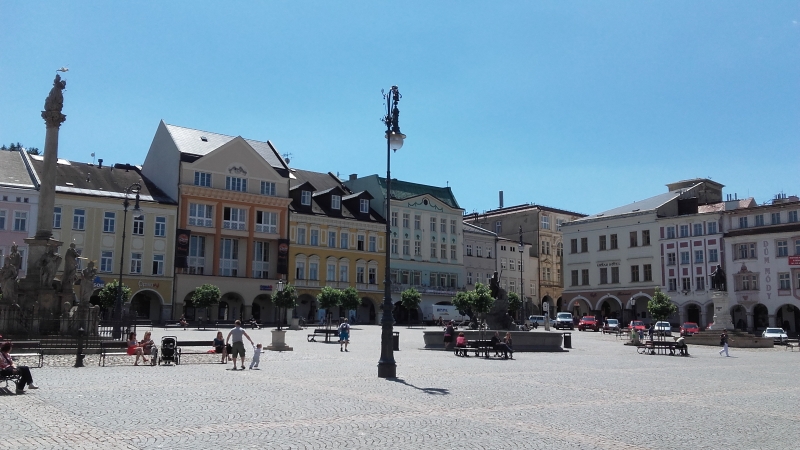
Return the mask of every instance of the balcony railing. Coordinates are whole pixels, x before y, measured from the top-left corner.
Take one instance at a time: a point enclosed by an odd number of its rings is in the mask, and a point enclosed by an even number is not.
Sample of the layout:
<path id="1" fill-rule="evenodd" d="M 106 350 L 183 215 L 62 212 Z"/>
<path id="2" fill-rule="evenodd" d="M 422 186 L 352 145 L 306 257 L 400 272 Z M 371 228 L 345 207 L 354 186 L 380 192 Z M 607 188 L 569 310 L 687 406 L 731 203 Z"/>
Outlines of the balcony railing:
<path id="1" fill-rule="evenodd" d="M 277 233 L 277 225 L 257 224 L 255 226 L 255 231 L 261 233 L 268 233 L 273 234 Z"/>
<path id="2" fill-rule="evenodd" d="M 193 217 L 189 217 L 188 223 L 190 226 L 209 227 L 213 227 L 213 223 L 212 219 L 208 218 Z"/>
<path id="3" fill-rule="evenodd" d="M 224 222 L 223 220 L 223 229 L 238 230 L 245 230 L 245 224 L 244 222 L 232 221 L 225 220 Z"/>

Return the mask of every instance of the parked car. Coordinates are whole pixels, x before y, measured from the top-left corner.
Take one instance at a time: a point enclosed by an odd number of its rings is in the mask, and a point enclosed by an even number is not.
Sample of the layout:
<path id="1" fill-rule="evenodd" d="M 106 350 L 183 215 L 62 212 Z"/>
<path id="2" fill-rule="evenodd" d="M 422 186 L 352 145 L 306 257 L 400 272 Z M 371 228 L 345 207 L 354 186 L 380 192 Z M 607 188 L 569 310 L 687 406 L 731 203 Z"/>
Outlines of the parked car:
<path id="1" fill-rule="evenodd" d="M 527 323 L 528 322 L 529 326 L 534 327 L 534 326 L 539 327 L 539 326 L 543 327 L 545 324 L 545 320 L 546 320 L 545 316 L 541 315 L 533 315 L 529 316 Z M 555 325 L 555 323 L 554 319 L 550 319 L 550 325 L 551 327 Z"/>
<path id="2" fill-rule="evenodd" d="M 603 326 L 603 333 L 618 333 L 620 329 L 620 325 L 618 320 L 616 319 L 607 319 L 605 324 Z"/>
<path id="3" fill-rule="evenodd" d="M 783 345 L 788 341 L 788 337 L 785 331 L 781 328 L 774 328 L 770 327 L 766 328 L 762 334 L 762 337 L 769 338 L 773 338 L 775 344 L 779 344 Z"/>
<path id="4" fill-rule="evenodd" d="M 555 329 L 568 328 L 574 331 L 574 326 L 573 317 L 571 313 L 567 312 L 559 312 L 556 317 L 555 324 Z"/>
<path id="5" fill-rule="evenodd" d="M 680 328 L 680 336 L 690 336 L 699 332 L 700 331 L 699 327 L 697 323 L 691 322 L 685 322 Z"/>
<path id="6" fill-rule="evenodd" d="M 597 320 L 595 316 L 583 316 L 580 320 L 578 324 L 578 330 L 581 331 L 589 330 L 598 331 L 599 329 L 599 325 Z"/>
<path id="7" fill-rule="evenodd" d="M 661 336 L 671 336 L 671 324 L 666 321 L 658 321 L 654 326 L 654 334 Z"/>
<path id="8" fill-rule="evenodd" d="M 638 331 L 640 330 L 644 331 L 647 329 L 642 321 L 635 320 L 630 322 L 629 328 L 634 329 Z"/>

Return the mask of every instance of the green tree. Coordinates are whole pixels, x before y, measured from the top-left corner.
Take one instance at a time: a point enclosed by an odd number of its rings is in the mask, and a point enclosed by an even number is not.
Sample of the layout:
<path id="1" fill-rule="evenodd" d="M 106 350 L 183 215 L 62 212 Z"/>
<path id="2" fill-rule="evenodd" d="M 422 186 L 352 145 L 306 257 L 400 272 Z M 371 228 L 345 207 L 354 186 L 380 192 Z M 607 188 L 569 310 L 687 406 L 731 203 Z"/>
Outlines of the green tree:
<path id="1" fill-rule="evenodd" d="M 414 288 L 412 287 L 405 290 L 401 293 L 401 303 L 408 312 L 417 310 L 421 301 L 421 294 Z M 410 319 L 408 327 L 410 328 Z"/>
<path id="2" fill-rule="evenodd" d="M 277 292 L 273 297 L 273 302 L 276 307 L 281 308 L 285 311 L 290 308 L 294 308 L 297 304 L 298 295 L 295 287 L 290 284 L 286 284 L 282 290 Z M 279 316 L 277 329 L 281 331 L 281 324 L 286 314 L 283 314 Z"/>
<path id="3" fill-rule="evenodd" d="M 522 300 L 519 295 L 514 292 L 508 294 L 508 305 L 509 312 L 512 317 L 516 317 L 517 312 L 519 311 L 522 305 Z"/>
<path id="4" fill-rule="evenodd" d="M 336 307 L 340 305 L 342 300 L 342 291 L 328 286 L 324 286 L 321 290 L 317 297 L 318 302 L 320 307 L 321 308 L 326 310 L 326 317 L 330 312 L 330 308 Z"/>
<path id="5" fill-rule="evenodd" d="M 116 302 L 117 292 L 118 280 L 113 280 L 105 285 L 98 293 L 99 302 L 99 306 L 103 308 L 112 308 Z M 132 291 L 129 287 L 123 284 L 122 287 L 122 304 L 127 303 L 131 296 Z"/>
<path id="6" fill-rule="evenodd" d="M 490 288 L 482 283 L 476 283 L 475 289 L 470 297 L 472 309 L 475 313 L 482 316 L 490 311 L 495 301 L 491 294 Z"/>
<path id="7" fill-rule="evenodd" d="M 349 287 L 341 293 L 340 304 L 342 308 L 346 311 L 350 311 L 355 310 L 360 306 L 361 302 L 358 291 L 354 287 Z"/>
<path id="8" fill-rule="evenodd" d="M 217 286 L 210 284 L 203 284 L 195 289 L 192 295 L 191 300 L 196 308 L 204 308 L 206 319 L 209 315 L 208 308 L 212 305 L 219 302 L 221 295 L 221 291 Z"/>
<path id="9" fill-rule="evenodd" d="M 458 310 L 461 315 L 467 315 L 472 316 L 471 305 L 472 303 L 470 297 L 473 291 L 460 291 L 451 299 L 452 303 Z"/>
<path id="10" fill-rule="evenodd" d="M 671 315 L 677 312 L 677 306 L 671 301 L 670 297 L 661 291 L 659 287 L 656 287 L 654 295 L 648 302 L 648 312 L 655 321 L 662 321 L 667 319 Z"/>

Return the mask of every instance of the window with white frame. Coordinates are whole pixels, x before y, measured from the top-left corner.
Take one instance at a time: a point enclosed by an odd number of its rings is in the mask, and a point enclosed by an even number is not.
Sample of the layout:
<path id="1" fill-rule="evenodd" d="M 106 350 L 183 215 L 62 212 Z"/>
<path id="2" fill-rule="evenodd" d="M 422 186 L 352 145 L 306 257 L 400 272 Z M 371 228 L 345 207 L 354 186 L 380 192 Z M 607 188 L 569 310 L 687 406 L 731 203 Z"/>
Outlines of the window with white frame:
<path id="1" fill-rule="evenodd" d="M 800 256 L 800 239 L 796 239 L 794 242 L 795 248 L 795 254 L 796 256 Z"/>
<path id="2" fill-rule="evenodd" d="M 674 239 L 675 237 L 675 227 L 674 227 L 671 226 L 666 228 L 667 232 L 667 239 Z"/>
<path id="3" fill-rule="evenodd" d="M 109 273 L 113 272 L 113 251 L 101 251 L 100 266 L 99 272 Z"/>
<path id="4" fill-rule="evenodd" d="M 605 267 L 603 267 L 599 269 L 600 279 L 599 284 L 603 285 L 604 284 L 608 284 L 608 269 Z"/>
<path id="5" fill-rule="evenodd" d="M 495 224 L 495 233 L 497 234 L 501 234 L 502 232 L 502 221 L 496 221 Z"/>
<path id="6" fill-rule="evenodd" d="M 443 218 L 441 218 L 440 221 L 440 232 L 442 233 L 446 233 L 447 231 L 447 219 Z"/>
<path id="7" fill-rule="evenodd" d="M 331 195 L 331 208 L 335 210 L 340 210 L 341 208 L 341 196 L 339 195 Z"/>
<path id="8" fill-rule="evenodd" d="M 164 270 L 165 254 L 154 254 L 152 264 L 152 275 L 164 275 Z"/>
<path id="9" fill-rule="evenodd" d="M 368 251 L 373 252 L 377 252 L 377 237 L 375 236 L 369 236 L 368 241 Z"/>
<path id="10" fill-rule="evenodd" d="M 326 267 L 326 281 L 333 282 L 335 281 L 336 277 L 336 264 L 334 263 L 328 263 Z"/>
<path id="11" fill-rule="evenodd" d="M 542 215 L 541 218 L 541 228 L 547 230 L 551 229 L 550 228 L 550 219 L 548 215 Z"/>
<path id="12" fill-rule="evenodd" d="M 261 195 L 272 196 L 276 196 L 276 183 L 272 182 L 265 181 L 261 181 L 260 184 L 260 189 Z"/>
<path id="13" fill-rule="evenodd" d="M 788 241 L 786 240 L 777 240 L 776 242 L 777 252 L 777 256 L 780 257 L 784 257 L 788 256 Z"/>
<path id="14" fill-rule="evenodd" d="M 402 220 L 403 228 L 409 228 L 410 224 L 410 215 L 407 213 L 403 213 L 402 216 Z"/>
<path id="15" fill-rule="evenodd" d="M 115 233 L 115 226 L 116 212 L 104 212 L 103 227 L 103 233 Z"/>
<path id="16" fill-rule="evenodd" d="M 467 244 L 466 247 L 466 256 L 472 256 L 473 250 L 473 248 L 471 244 Z"/>
<path id="17" fill-rule="evenodd" d="M 790 274 L 788 273 L 780 273 L 778 274 L 779 286 L 779 290 L 789 290 L 791 289 L 790 280 Z"/>
<path id="18" fill-rule="evenodd" d="M 414 255 L 417 256 L 421 256 L 421 241 L 417 240 L 415 240 L 414 243 Z"/>
<path id="19" fill-rule="evenodd" d="M 669 266 L 676 265 L 676 254 L 674 253 L 668 253 L 667 256 L 667 265 Z"/>
<path id="20" fill-rule="evenodd" d="M 631 282 L 639 282 L 640 278 L 639 265 L 632 265 L 631 268 Z"/>
<path id="21" fill-rule="evenodd" d="M 708 234 L 717 234 L 717 223 L 715 222 L 708 222 L 706 225 Z"/>
<path id="22" fill-rule="evenodd" d="M 391 226 L 393 227 L 397 227 L 398 225 L 398 213 L 395 211 L 394 210 L 391 214 Z"/>
<path id="23" fill-rule="evenodd" d="M 295 277 L 297 280 L 305 280 L 306 277 L 305 272 L 305 262 L 303 261 L 296 261 L 295 265 L 296 267 L 295 268 L 296 272 Z"/>
<path id="24" fill-rule="evenodd" d="M 213 207 L 210 205 L 190 203 L 189 208 L 189 216 L 188 223 L 190 226 L 207 227 L 213 227 L 212 212 Z"/>
<path id="25" fill-rule="evenodd" d="M 708 262 L 712 263 L 714 262 L 718 262 L 718 250 L 716 249 L 709 249 L 708 252 Z"/>
<path id="26" fill-rule="evenodd" d="M 771 224 L 773 225 L 777 225 L 781 223 L 781 221 L 780 212 L 774 212 L 776 213 L 771 213 Z"/>
<path id="27" fill-rule="evenodd" d="M 6 229 L 7 211 L 5 210 L 0 210 L 0 230 L 4 230 Z"/>
<path id="28" fill-rule="evenodd" d="M 365 235 L 361 234 L 357 234 L 357 250 L 360 251 L 365 251 L 366 248 L 365 243 Z"/>
<path id="29" fill-rule="evenodd" d="M 451 260 L 456 260 L 457 258 L 457 249 L 456 245 L 451 245 L 450 248 L 450 256 Z"/>
<path id="30" fill-rule="evenodd" d="M 447 259 L 447 245 L 445 244 L 441 244 L 440 249 L 440 259 Z"/>
<path id="31" fill-rule="evenodd" d="M 247 179 L 243 178 L 230 176 L 226 176 L 226 183 L 225 188 L 226 190 L 242 192 L 247 192 Z"/>
<path id="32" fill-rule="evenodd" d="M 255 231 L 262 233 L 270 233 L 274 234 L 277 233 L 277 213 L 265 211 L 256 211 L 256 218 Z"/>
<path id="33" fill-rule="evenodd" d="M 310 242 L 309 240 L 310 245 L 314 246 L 318 246 L 319 244 L 319 230 L 317 229 L 312 228 L 310 231 Z"/>
<path id="34" fill-rule="evenodd" d="M 194 185 L 199 186 L 207 187 L 211 187 L 211 174 L 205 172 L 195 171 L 194 176 Z"/>
<path id="35" fill-rule="evenodd" d="M 406 239 L 404 239 L 402 245 L 402 251 L 404 256 L 410 256 L 410 240 Z"/>
<path id="36" fill-rule="evenodd" d="M 311 191 L 308 191 L 304 190 L 302 191 L 301 192 L 301 204 L 307 206 L 311 205 L 311 201 L 312 195 Z"/>
<path id="37" fill-rule="evenodd" d="M 414 218 L 414 229 L 417 230 L 421 230 L 421 215 L 415 215 Z"/>
<path id="38" fill-rule="evenodd" d="M 679 235 L 681 238 L 688 237 L 689 235 L 689 226 L 687 225 L 680 225 L 679 228 Z"/>
<path id="39" fill-rule="evenodd" d="M 643 281 L 647 282 L 652 281 L 652 265 L 650 264 L 644 264 L 643 267 Z"/>
<path id="40" fill-rule="evenodd" d="M 476 256 L 479 257 L 483 257 L 483 251 L 482 246 L 476 246 Z"/>
<path id="41" fill-rule="evenodd" d="M 398 254 L 398 239 L 396 238 L 392 238 L 391 241 L 391 249 L 390 249 L 392 254 Z"/>
<path id="42" fill-rule="evenodd" d="M 556 219 L 557 231 L 561 231 L 561 227 L 565 221 L 564 219 L 558 218 Z"/>
<path id="43" fill-rule="evenodd" d="M 509 281 L 509 292 L 512 293 L 516 293 L 516 280 L 512 280 L 514 279 L 510 280 Z"/>
<path id="44" fill-rule="evenodd" d="M 343 249 L 348 249 L 349 247 L 349 234 L 346 232 L 341 232 L 340 235 L 340 248 Z"/>
<path id="45" fill-rule="evenodd" d="M 142 274 L 142 253 L 138 252 L 131 253 L 130 270 L 130 274 Z"/>
<path id="46" fill-rule="evenodd" d="M 680 256 L 681 262 L 682 265 L 689 264 L 690 262 L 690 252 L 686 251 L 682 252 L 680 252 Z"/>
<path id="47" fill-rule="evenodd" d="M 431 217 L 430 220 L 430 230 L 431 232 L 435 232 L 436 230 L 437 219 L 435 217 Z"/>
<path id="48" fill-rule="evenodd" d="M 451 234 L 455 234 L 456 232 L 456 220 L 451 220 L 450 223 L 450 232 Z"/>
<path id="49" fill-rule="evenodd" d="M 691 278 L 687 277 L 683 277 L 682 280 L 682 290 L 685 291 L 690 291 L 691 289 Z"/>
<path id="50" fill-rule="evenodd" d="M 348 274 L 349 267 L 347 263 L 345 262 L 341 262 L 339 266 L 339 282 L 349 282 L 349 272 Z"/>
<path id="51" fill-rule="evenodd" d="M 509 259 L 508 262 L 508 269 L 511 271 L 515 271 L 516 269 L 516 263 L 515 259 Z"/>
<path id="52" fill-rule="evenodd" d="M 297 236 L 296 243 L 299 245 L 306 245 L 306 228 L 304 227 L 298 227 L 297 230 Z"/>
<path id="53" fill-rule="evenodd" d="M 620 282 L 619 271 L 619 267 L 614 266 L 616 267 L 611 267 L 611 283 L 618 283 Z"/>
<path id="54" fill-rule="evenodd" d="M 737 290 L 743 291 L 754 290 L 758 290 L 758 274 L 737 274 L 735 277 Z"/>
<path id="55" fill-rule="evenodd" d="M 742 217 L 739 217 L 739 228 L 747 228 L 748 226 L 748 217 L 746 216 Z"/>
<path id="56" fill-rule="evenodd" d="M 433 243 L 433 241 L 430 245 L 430 258 L 436 258 L 437 252 L 437 248 L 436 243 Z"/>
<path id="57" fill-rule="evenodd" d="M 764 215 L 762 214 L 757 214 L 759 215 L 755 215 L 755 226 L 764 226 L 765 222 L 764 221 Z"/>
<path id="58" fill-rule="evenodd" d="M 254 252 L 252 270 L 252 278 L 265 279 L 269 278 L 269 242 L 259 241 L 254 241 Z"/>
<path id="59" fill-rule="evenodd" d="M 356 283 L 364 284 L 365 282 L 365 270 L 366 268 L 362 266 L 357 266 L 356 279 Z"/>
<path id="60" fill-rule="evenodd" d="M 791 211 L 787 212 L 787 221 L 791 223 L 798 222 L 798 211 L 794 210 L 796 211 Z"/>
<path id="61" fill-rule="evenodd" d="M 223 207 L 223 228 L 233 230 L 246 230 L 246 208 Z"/>
<path id="62" fill-rule="evenodd" d="M 693 235 L 695 236 L 699 236 L 703 235 L 703 227 L 702 223 L 697 223 L 693 224 Z"/>
<path id="63" fill-rule="evenodd" d="M 155 217 L 155 222 L 154 233 L 155 237 L 166 237 L 166 217 L 160 216 Z"/>
<path id="64" fill-rule="evenodd" d="M 336 248 L 336 232 L 334 231 L 328 231 L 328 247 L 331 248 Z"/>
<path id="65" fill-rule="evenodd" d="M 507 268 L 507 262 L 506 258 L 502 258 L 501 256 L 500 261 L 500 266 L 501 270 L 506 270 Z"/>
<path id="66" fill-rule="evenodd" d="M 581 272 L 581 284 L 584 285 L 588 285 L 590 284 L 589 273 L 589 269 L 582 269 Z"/>
<path id="67" fill-rule="evenodd" d="M 13 231 L 27 231 L 27 223 L 28 211 L 14 211 L 14 220 Z"/>
<path id="68" fill-rule="evenodd" d="M 368 270 L 368 283 L 373 285 L 377 284 L 377 268 L 375 267 L 369 267 Z"/>
<path id="69" fill-rule="evenodd" d="M 468 285 L 472 285 L 473 283 L 473 277 L 472 272 L 468 272 L 467 275 L 467 283 Z"/>
<path id="70" fill-rule="evenodd" d="M 668 290 L 671 291 L 677 291 L 677 282 L 676 278 L 670 278 L 668 281 Z"/>
<path id="71" fill-rule="evenodd" d="M 317 281 L 319 280 L 318 267 L 319 263 L 314 261 L 309 261 L 308 272 L 308 279 L 313 281 Z"/>
<path id="72" fill-rule="evenodd" d="M 700 264 L 704 262 L 704 251 L 702 250 L 696 250 L 694 251 L 695 257 L 695 262 L 696 264 Z"/>
<path id="73" fill-rule="evenodd" d="M 189 271 L 189 274 L 196 274 L 200 275 L 204 274 L 205 260 L 205 252 L 206 236 L 191 235 L 189 243 L 189 253 L 187 259 L 187 263 Z"/>
<path id="74" fill-rule="evenodd" d="M 698 291 L 704 291 L 705 289 L 705 278 L 702 276 L 697 276 L 695 280 L 695 284 L 697 292 Z"/>
<path id="75" fill-rule="evenodd" d="M 238 239 L 232 239 L 226 238 L 220 240 L 220 276 L 238 277 L 238 249 L 239 243 Z"/>
<path id="76" fill-rule="evenodd" d="M 61 229 L 62 209 L 60 206 L 56 206 L 55 208 L 54 206 L 53 224 L 53 228 L 56 229 Z"/>
<path id="77" fill-rule="evenodd" d="M 369 213 L 369 200 L 365 199 L 360 199 L 359 205 L 359 209 L 361 213 Z"/>
<path id="78" fill-rule="evenodd" d="M 145 218 L 142 214 L 133 216 L 133 220 L 132 235 L 144 235 Z"/>
<path id="79" fill-rule="evenodd" d="M 734 245 L 735 251 L 735 259 L 752 259 L 756 258 L 756 243 L 743 243 Z"/>

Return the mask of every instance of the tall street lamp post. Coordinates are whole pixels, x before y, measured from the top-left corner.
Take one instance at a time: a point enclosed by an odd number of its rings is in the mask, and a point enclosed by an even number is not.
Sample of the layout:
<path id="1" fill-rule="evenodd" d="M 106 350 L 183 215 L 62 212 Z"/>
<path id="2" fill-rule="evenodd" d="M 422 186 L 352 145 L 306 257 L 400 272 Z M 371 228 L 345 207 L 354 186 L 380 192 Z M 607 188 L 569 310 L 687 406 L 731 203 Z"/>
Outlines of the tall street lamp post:
<path id="1" fill-rule="evenodd" d="M 381 354 L 378 366 L 378 376 L 382 378 L 396 378 L 396 365 L 393 353 L 393 327 L 394 321 L 392 309 L 393 309 L 391 294 L 390 267 L 391 219 L 390 205 L 392 196 L 390 167 L 391 155 L 392 150 L 396 151 L 402 148 L 405 135 L 400 132 L 398 121 L 399 117 L 399 111 L 397 105 L 401 97 L 397 86 L 392 86 L 391 90 L 384 95 L 386 106 L 386 114 L 383 121 L 387 128 L 385 136 L 387 141 L 386 211 L 385 264 L 384 296 L 383 311 L 381 322 L 382 326 L 381 343 Z"/>
<path id="2" fill-rule="evenodd" d="M 112 337 L 115 339 L 121 339 L 122 302 L 122 279 L 125 256 L 125 244 L 127 215 L 128 209 L 130 205 L 128 197 L 131 194 L 135 194 L 135 202 L 133 212 L 140 212 L 140 207 L 139 202 L 140 198 L 139 194 L 141 189 L 140 183 L 135 183 L 125 189 L 125 198 L 123 204 L 124 211 L 120 261 L 119 274 L 119 278 L 117 288 L 116 299 L 114 307 L 114 326 L 112 330 Z"/>
<path id="3" fill-rule="evenodd" d="M 518 248 L 520 255 L 519 263 L 520 271 L 520 299 L 522 300 L 521 309 L 522 316 L 520 324 L 521 322 L 524 326 L 526 314 L 526 305 L 524 297 L 523 267 L 526 267 L 528 265 L 523 266 L 523 257 L 524 247 L 522 229 L 520 225 L 519 230 L 519 241 Z"/>

